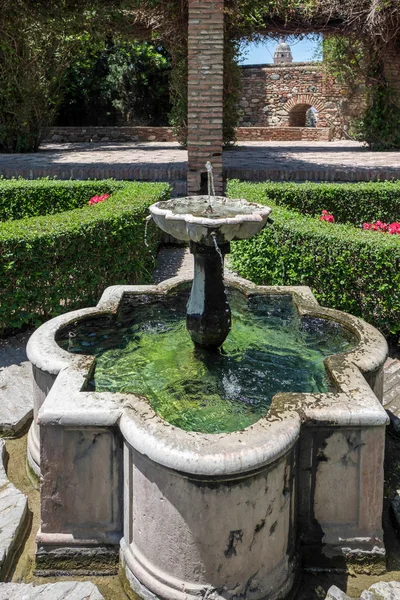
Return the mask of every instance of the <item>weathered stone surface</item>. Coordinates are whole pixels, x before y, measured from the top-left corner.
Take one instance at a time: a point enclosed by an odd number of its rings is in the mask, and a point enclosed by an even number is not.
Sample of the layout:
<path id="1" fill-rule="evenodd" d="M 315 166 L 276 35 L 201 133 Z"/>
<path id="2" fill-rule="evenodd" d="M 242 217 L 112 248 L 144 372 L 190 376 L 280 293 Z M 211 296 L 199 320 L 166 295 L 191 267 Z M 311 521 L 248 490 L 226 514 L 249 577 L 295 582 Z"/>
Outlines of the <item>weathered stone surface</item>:
<path id="1" fill-rule="evenodd" d="M 349 596 L 342 591 L 337 587 L 332 585 L 329 589 L 326 597 L 325 600 L 350 600 Z"/>
<path id="2" fill-rule="evenodd" d="M 33 404 L 31 374 L 31 367 L 29 362 L 22 362 L 20 365 L 14 364 L 6 367 L 0 370 L 0 432 L 9 436 L 15 435 L 23 429 L 32 416 L 33 408 Z"/>
<path id="3" fill-rule="evenodd" d="M 0 600 L 94 600 L 105 600 L 95 585 L 89 582 L 57 582 L 36 586 L 32 584 L 0 583 Z"/>
<path id="4" fill-rule="evenodd" d="M 400 596 L 400 582 L 391 581 L 393 582 L 380 582 L 372 585 L 367 592 L 363 592 L 361 596 L 360 600 L 399 600 Z M 368 593 L 373 593 L 369 598 Z"/>
<path id="5" fill-rule="evenodd" d="M 22 541 L 25 533 L 28 520 L 27 507 L 27 499 L 8 479 L 4 468 L 3 461 L 5 450 L 5 444 L 3 440 L 0 440 L 0 579 L 4 579 L 10 568 L 14 554 L 17 552 Z"/>

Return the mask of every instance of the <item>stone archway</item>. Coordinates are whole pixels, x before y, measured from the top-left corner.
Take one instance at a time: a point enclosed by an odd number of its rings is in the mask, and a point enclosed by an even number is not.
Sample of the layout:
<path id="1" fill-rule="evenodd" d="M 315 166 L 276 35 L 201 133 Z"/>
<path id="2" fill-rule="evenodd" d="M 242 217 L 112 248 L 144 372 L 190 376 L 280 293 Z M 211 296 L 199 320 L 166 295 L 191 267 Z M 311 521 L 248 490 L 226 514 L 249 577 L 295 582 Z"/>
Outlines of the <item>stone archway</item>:
<path id="1" fill-rule="evenodd" d="M 324 127 L 328 126 L 324 115 L 325 107 L 324 103 L 318 98 L 310 94 L 303 94 L 301 95 L 294 96 L 287 101 L 283 108 L 288 114 L 288 119 L 287 126 L 292 127 L 306 127 L 306 114 L 307 110 L 313 107 L 318 113 L 318 127 Z"/>

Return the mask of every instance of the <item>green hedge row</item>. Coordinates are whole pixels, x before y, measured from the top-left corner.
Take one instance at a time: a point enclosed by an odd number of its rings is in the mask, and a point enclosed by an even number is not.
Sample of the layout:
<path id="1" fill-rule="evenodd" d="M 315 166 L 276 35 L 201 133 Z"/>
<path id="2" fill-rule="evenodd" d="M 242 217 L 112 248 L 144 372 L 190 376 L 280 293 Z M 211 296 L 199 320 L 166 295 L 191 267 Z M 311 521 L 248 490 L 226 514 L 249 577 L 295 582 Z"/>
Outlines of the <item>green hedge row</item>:
<path id="1" fill-rule="evenodd" d="M 273 182 L 263 183 L 263 194 L 275 204 L 293 209 L 303 214 L 318 215 L 325 209 L 334 214 L 336 221 L 340 223 L 351 223 L 355 225 L 380 220 L 388 223 L 400 220 L 400 181 L 387 181 L 383 182 L 365 182 L 344 184 L 332 183 L 312 183 L 308 182 L 302 184 L 286 182 L 279 183 Z"/>
<path id="2" fill-rule="evenodd" d="M 124 182 L 112 180 L 94 181 L 63 181 L 46 178 L 32 181 L 20 178 L 8 180 L 0 178 L 0 221 L 15 220 L 24 218 L 51 214 L 83 207 L 91 197 L 105 193 L 109 194 L 125 186 Z"/>
<path id="3" fill-rule="evenodd" d="M 260 234 L 249 240 L 232 243 L 232 266 L 243 276 L 258 284 L 271 285 L 309 285 L 322 305 L 346 311 L 362 317 L 379 328 L 385 334 L 396 334 L 400 332 L 400 236 L 362 230 L 349 224 L 331 224 L 275 205 L 267 195 L 271 184 L 252 184 L 233 181 L 228 185 L 228 195 L 272 206 L 271 222 Z"/>
<path id="4" fill-rule="evenodd" d="M 0 334 L 29 322 L 37 323 L 52 316 L 77 308 L 95 304 L 106 287 L 115 284 L 149 283 L 160 234 L 155 226 L 149 227 L 147 248 L 144 243 L 145 222 L 150 204 L 169 198 L 170 190 L 169 184 L 135 183 L 124 182 L 119 184 L 110 198 L 101 203 L 52 215 L 27 218 L 0 223 Z M 62 182 L 53 188 L 49 187 L 47 202 L 52 203 L 52 190 L 56 190 L 57 196 L 62 187 Z M 71 192 L 75 184 L 81 193 L 81 182 L 66 182 L 64 188 Z M 110 182 L 105 181 L 103 189 L 99 184 L 97 193 L 111 191 Z M 93 190 L 88 183 L 91 195 Z"/>

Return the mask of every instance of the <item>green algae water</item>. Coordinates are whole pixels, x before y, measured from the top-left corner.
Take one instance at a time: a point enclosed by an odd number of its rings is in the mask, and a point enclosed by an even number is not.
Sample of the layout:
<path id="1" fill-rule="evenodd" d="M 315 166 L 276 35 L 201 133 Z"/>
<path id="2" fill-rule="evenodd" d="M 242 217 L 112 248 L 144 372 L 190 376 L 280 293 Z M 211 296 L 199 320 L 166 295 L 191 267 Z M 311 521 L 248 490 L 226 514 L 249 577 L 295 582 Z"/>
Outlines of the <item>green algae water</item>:
<path id="1" fill-rule="evenodd" d="M 169 306 L 156 303 L 135 307 L 133 319 L 129 322 L 98 325 L 95 319 L 81 322 L 74 328 L 64 332 L 58 342 L 63 348 L 75 353 L 91 354 L 96 357 L 95 369 L 90 388 L 100 392 L 106 391 L 136 394 L 146 396 L 153 409 L 166 421 L 185 430 L 207 433 L 231 432 L 242 429 L 254 423 L 267 413 L 273 396 L 279 392 L 327 392 L 332 386 L 327 376 L 323 362 L 325 356 L 348 351 L 357 344 L 356 337 L 340 325 L 324 319 L 300 318 L 289 296 L 275 295 L 246 297 L 238 292 L 229 297 L 232 313 L 232 330 L 220 351 L 202 350 L 194 347 L 186 328 L 185 317 L 185 303 L 172 299 Z"/>

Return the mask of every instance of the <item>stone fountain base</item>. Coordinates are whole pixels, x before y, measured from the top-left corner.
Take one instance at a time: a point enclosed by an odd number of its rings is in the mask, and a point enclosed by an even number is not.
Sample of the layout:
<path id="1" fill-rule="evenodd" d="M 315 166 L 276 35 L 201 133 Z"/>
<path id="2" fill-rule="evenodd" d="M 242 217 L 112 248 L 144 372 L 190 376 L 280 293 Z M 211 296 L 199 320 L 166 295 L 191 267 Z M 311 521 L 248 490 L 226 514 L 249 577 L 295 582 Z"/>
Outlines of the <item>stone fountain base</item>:
<path id="1" fill-rule="evenodd" d="M 41 528 L 37 537 L 38 568 L 48 572 L 61 571 L 111 572 L 114 568 L 118 548 L 131 586 L 144 597 L 186 600 L 193 598 L 275 600 L 285 597 L 301 573 L 300 563 L 312 569 L 386 570 L 382 531 L 383 461 L 386 414 L 382 407 L 382 370 L 387 354 L 386 340 L 372 327 L 349 315 L 320 307 L 307 287 L 283 288 L 257 287 L 243 280 L 229 279 L 226 286 L 248 294 L 291 294 L 300 313 L 337 321 L 358 335 L 359 343 L 351 352 L 326 358 L 326 367 L 337 387 L 335 392 L 320 394 L 276 394 L 268 415 L 243 431 L 225 434 L 207 434 L 183 431 L 158 417 L 145 399 L 131 395 L 83 391 L 94 358 L 68 354 L 54 341 L 59 330 L 84 318 L 115 313 L 122 317 L 132 311 L 141 297 L 156 297 L 165 301 L 178 290 L 188 290 L 190 282 L 177 277 L 157 286 L 118 286 L 106 289 L 98 306 L 57 317 L 37 330 L 28 344 L 28 354 L 34 368 L 35 416 L 28 445 L 35 469 L 41 471 Z"/>

